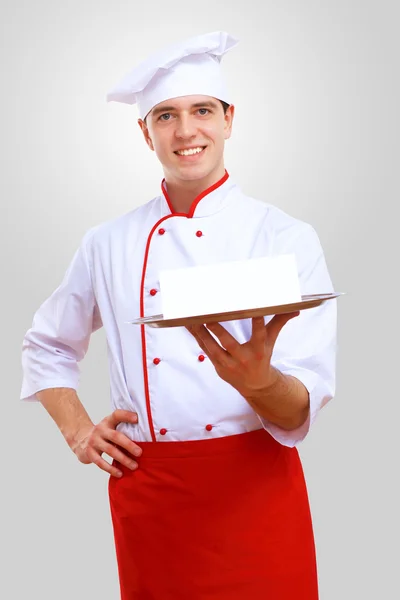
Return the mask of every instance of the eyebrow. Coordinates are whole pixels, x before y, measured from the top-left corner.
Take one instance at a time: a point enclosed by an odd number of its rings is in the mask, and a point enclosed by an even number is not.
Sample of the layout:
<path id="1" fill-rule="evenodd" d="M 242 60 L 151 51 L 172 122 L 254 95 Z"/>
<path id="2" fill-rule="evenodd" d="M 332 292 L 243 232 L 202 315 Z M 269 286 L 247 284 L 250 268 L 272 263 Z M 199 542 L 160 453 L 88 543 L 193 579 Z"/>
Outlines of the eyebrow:
<path id="1" fill-rule="evenodd" d="M 192 104 L 190 108 L 217 108 L 217 103 L 213 101 L 206 101 L 204 102 L 199 102 Z M 171 105 L 172 106 L 164 106 L 154 109 L 153 110 L 151 115 L 156 116 L 160 114 L 172 111 L 177 110 L 177 108 Z"/>

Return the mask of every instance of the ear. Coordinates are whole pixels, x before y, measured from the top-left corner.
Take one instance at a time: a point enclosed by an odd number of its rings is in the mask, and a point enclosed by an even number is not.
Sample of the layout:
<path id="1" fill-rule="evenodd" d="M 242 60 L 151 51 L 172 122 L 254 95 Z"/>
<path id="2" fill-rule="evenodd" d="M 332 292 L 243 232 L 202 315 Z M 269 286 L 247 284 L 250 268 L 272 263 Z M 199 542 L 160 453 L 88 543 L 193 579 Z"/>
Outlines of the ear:
<path id="1" fill-rule="evenodd" d="M 224 122 L 225 120 L 224 129 L 224 138 L 225 140 L 230 138 L 232 129 L 232 125 L 234 116 L 235 109 L 234 105 L 230 105 L 227 110 L 224 116 Z"/>
<path id="2" fill-rule="evenodd" d="M 146 142 L 150 149 L 154 151 L 154 147 L 152 142 L 148 128 L 144 120 L 140 119 L 139 118 L 138 122 Z"/>

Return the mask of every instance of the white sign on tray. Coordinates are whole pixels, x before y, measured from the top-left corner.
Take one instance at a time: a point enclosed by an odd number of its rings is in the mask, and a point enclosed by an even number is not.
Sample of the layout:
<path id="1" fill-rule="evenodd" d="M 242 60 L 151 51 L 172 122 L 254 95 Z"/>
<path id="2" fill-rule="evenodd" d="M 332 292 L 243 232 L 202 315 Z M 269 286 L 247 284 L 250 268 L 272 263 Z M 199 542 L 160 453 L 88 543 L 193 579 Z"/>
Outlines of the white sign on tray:
<path id="1" fill-rule="evenodd" d="M 225 312 L 289 304 L 302 301 L 295 254 L 286 254 L 272 257 L 264 257 L 238 261 L 166 270 L 160 272 L 160 285 L 163 319 L 170 319 Z"/>

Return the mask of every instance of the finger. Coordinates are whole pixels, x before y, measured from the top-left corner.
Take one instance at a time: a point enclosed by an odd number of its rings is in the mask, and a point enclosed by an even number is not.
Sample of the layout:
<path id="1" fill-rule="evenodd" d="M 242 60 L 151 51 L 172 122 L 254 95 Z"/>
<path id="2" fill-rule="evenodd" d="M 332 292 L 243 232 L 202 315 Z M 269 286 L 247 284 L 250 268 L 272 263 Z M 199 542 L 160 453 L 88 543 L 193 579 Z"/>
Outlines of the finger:
<path id="1" fill-rule="evenodd" d="M 103 438 L 107 443 L 107 440 L 125 450 L 126 450 L 129 455 L 136 457 L 140 456 L 142 453 L 142 449 L 135 443 L 123 433 L 112 429 L 111 429 L 106 432 Z"/>
<path id="2" fill-rule="evenodd" d="M 195 331 L 194 331 L 192 326 L 186 326 L 186 328 L 188 331 L 194 338 L 199 346 L 204 352 L 204 353 L 208 355 L 208 353 L 205 346 Z"/>
<path id="3" fill-rule="evenodd" d="M 217 323 L 211 323 L 206 325 L 206 328 L 214 334 L 218 339 L 221 343 L 223 347 L 230 355 L 234 356 L 238 352 L 242 345 L 236 340 L 234 336 L 229 333 L 221 324 Z M 212 337 L 211 339 L 219 346 Z"/>
<path id="4" fill-rule="evenodd" d="M 196 341 L 199 346 L 208 357 L 208 351 L 205 345 L 199 337 L 193 333 L 192 334 Z"/>
<path id="5" fill-rule="evenodd" d="M 89 453 L 89 458 L 91 459 L 92 463 L 99 467 L 99 468 L 113 476 L 118 478 L 122 477 L 123 473 L 119 469 L 114 466 L 110 464 L 104 459 L 94 450 L 90 448 Z"/>
<path id="6" fill-rule="evenodd" d="M 194 329 L 194 326 L 186 326 L 187 331 L 193 336 L 198 344 L 201 345 L 202 342 L 201 341 L 197 333 L 197 330 Z M 202 349 L 204 349 L 203 347 Z"/>
<path id="7" fill-rule="evenodd" d="M 137 469 L 138 465 L 136 461 L 132 460 L 133 459 L 115 445 L 108 443 L 104 440 L 101 446 L 101 452 L 105 453 L 109 456 L 117 461 L 121 464 L 130 469 L 133 470 Z"/>
<path id="8" fill-rule="evenodd" d="M 212 349 L 209 349 L 208 345 L 204 338 L 206 336 L 202 335 L 202 336 L 197 333 L 198 332 L 192 331 L 192 334 L 201 349 L 208 357 L 212 359 L 213 358 L 213 354 Z"/>
<path id="9" fill-rule="evenodd" d="M 296 312 L 289 313 L 277 315 L 276 314 L 273 318 L 265 327 L 267 332 L 268 340 L 268 344 L 269 342 L 273 347 L 280 332 L 286 323 L 290 320 L 298 316 L 301 313 L 298 311 Z"/>
<path id="10" fill-rule="evenodd" d="M 263 316 L 257 317 L 252 318 L 252 330 L 251 341 L 256 350 L 257 348 L 263 349 L 266 339 L 266 331 L 265 320 Z"/>
<path id="11" fill-rule="evenodd" d="M 226 364 L 229 360 L 229 355 L 225 349 L 221 347 L 219 343 L 215 340 L 207 329 L 203 326 L 196 326 L 192 326 L 192 332 L 199 344 L 206 353 L 212 362 L 215 363 Z"/>
<path id="12" fill-rule="evenodd" d="M 119 409 L 117 409 L 110 415 L 104 419 L 109 423 L 112 428 L 114 428 L 120 423 L 129 423 L 136 424 L 138 421 L 138 416 L 136 412 Z"/>

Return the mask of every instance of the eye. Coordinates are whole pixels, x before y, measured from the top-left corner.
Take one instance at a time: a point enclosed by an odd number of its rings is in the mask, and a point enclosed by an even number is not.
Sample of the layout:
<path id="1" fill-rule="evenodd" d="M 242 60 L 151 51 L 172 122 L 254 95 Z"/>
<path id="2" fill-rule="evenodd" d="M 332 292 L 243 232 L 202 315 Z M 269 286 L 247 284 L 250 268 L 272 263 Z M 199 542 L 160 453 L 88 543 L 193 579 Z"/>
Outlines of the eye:
<path id="1" fill-rule="evenodd" d="M 198 111 L 201 116 L 204 116 L 210 112 L 208 109 L 204 108 L 200 108 L 199 111 Z"/>
<path id="2" fill-rule="evenodd" d="M 159 120 L 163 121 L 167 121 L 170 120 L 171 114 L 169 113 L 164 113 L 160 115 Z"/>

